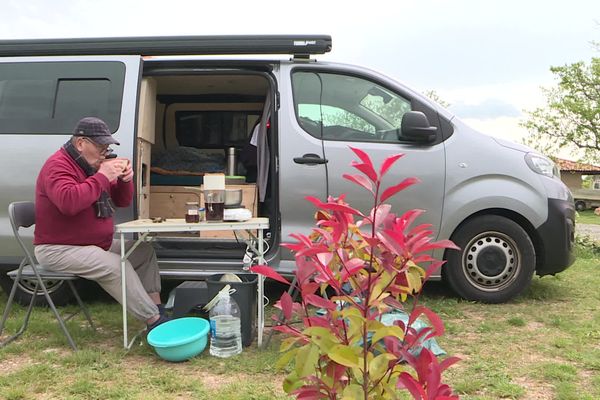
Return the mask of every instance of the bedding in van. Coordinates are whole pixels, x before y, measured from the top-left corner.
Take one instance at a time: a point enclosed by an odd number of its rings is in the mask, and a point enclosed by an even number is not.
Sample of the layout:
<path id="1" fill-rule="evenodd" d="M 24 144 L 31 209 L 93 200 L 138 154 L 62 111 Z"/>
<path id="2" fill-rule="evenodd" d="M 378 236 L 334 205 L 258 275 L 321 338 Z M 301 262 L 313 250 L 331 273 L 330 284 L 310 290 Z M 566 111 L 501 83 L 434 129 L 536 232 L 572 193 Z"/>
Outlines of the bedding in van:
<path id="1" fill-rule="evenodd" d="M 167 175 L 202 175 L 205 173 L 224 172 L 225 168 L 225 158 L 224 154 L 216 153 L 211 153 L 192 147 L 181 146 L 176 148 L 165 150 L 158 150 L 152 153 L 151 164 L 152 166 L 151 171 L 158 174 Z"/>

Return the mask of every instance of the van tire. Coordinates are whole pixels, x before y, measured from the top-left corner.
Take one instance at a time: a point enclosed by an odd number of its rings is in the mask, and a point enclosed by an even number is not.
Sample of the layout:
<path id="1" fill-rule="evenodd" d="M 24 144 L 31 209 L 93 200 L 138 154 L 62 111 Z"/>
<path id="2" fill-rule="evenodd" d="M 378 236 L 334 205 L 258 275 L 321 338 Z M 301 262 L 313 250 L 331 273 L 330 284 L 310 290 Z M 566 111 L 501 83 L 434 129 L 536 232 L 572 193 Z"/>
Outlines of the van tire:
<path id="1" fill-rule="evenodd" d="M 583 211 L 587 209 L 586 203 L 584 201 L 578 200 L 579 201 L 575 201 L 575 209 L 580 212 L 581 211 Z"/>
<path id="2" fill-rule="evenodd" d="M 47 289 L 52 300 L 56 306 L 60 306 L 68 304 L 74 300 L 74 296 L 67 283 L 63 281 L 47 281 L 46 284 Z M 14 300 L 17 303 L 24 306 L 28 306 L 31 300 L 35 281 L 31 280 L 24 283 L 20 283 L 17 287 Z M 2 273 L 0 276 L 0 287 L 5 291 L 7 298 L 11 291 L 14 280 Z M 39 306 L 46 306 L 48 305 L 43 292 L 38 292 L 34 301 L 34 305 Z M 74 283 L 77 287 L 79 281 L 74 281 Z"/>
<path id="3" fill-rule="evenodd" d="M 456 230 L 451 239 L 461 250 L 446 250 L 445 258 L 447 263 L 443 268 L 443 277 L 457 294 L 465 299 L 489 303 L 501 303 L 511 300 L 520 294 L 530 285 L 535 268 L 535 249 L 529 236 L 523 228 L 513 221 L 505 217 L 494 215 L 482 215 L 469 220 L 464 223 Z"/>

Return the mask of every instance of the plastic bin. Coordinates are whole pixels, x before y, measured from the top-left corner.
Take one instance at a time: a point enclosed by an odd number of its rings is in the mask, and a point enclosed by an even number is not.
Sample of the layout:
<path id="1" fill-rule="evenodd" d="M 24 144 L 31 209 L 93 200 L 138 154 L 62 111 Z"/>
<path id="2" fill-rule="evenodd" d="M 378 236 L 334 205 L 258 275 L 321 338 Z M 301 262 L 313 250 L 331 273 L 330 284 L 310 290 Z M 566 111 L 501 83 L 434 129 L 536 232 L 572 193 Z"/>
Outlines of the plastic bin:
<path id="1" fill-rule="evenodd" d="M 241 315 L 242 346 L 246 347 L 251 345 L 255 336 L 257 328 L 257 300 L 258 276 L 255 274 L 245 274 L 236 274 L 243 282 L 234 282 L 220 281 L 223 274 L 212 275 L 206 280 L 208 289 L 208 300 L 212 299 L 225 285 L 229 284 L 236 291 L 230 296 L 235 299 L 240 309 Z"/>

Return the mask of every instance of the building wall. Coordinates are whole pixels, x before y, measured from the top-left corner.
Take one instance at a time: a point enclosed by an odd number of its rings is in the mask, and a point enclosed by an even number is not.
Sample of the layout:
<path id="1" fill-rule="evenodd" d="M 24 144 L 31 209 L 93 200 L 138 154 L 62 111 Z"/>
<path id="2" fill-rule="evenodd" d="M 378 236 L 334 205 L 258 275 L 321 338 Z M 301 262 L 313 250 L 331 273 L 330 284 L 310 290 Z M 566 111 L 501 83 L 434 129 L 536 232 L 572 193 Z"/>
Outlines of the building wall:
<path id="1" fill-rule="evenodd" d="M 571 189 L 579 189 L 581 188 L 582 180 L 582 174 L 578 172 L 573 172 L 575 173 L 565 171 L 561 171 L 561 180 Z"/>

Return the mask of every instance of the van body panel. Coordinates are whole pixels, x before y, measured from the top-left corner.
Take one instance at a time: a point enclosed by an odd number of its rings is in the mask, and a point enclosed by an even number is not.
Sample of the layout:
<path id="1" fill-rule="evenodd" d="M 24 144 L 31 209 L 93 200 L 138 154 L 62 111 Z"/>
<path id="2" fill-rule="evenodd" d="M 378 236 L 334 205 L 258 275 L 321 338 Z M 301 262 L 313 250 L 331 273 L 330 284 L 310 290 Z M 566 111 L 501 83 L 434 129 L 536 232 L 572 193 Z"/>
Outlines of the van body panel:
<path id="1" fill-rule="evenodd" d="M 0 134 L 4 149 L 8 149 L 10 156 L 0 159 L 0 171 L 4 171 L 0 176 L 0 187 L 7 189 L 0 191 L 0 245 L 2 251 L 2 264 L 7 268 L 14 267 L 14 262 L 18 263 L 22 257 L 20 249 L 15 241 L 8 217 L 7 208 L 9 203 L 26 199 L 33 199 L 35 192 L 35 182 L 40 169 L 48 157 L 59 149 L 70 136 L 70 132 L 59 134 L 37 134 L 33 132 L 28 134 Z M 0 63 L 20 63 L 27 64 L 34 63 L 97 62 L 116 61 L 125 64 L 125 77 L 123 82 L 121 107 L 118 127 L 113 136 L 122 144 L 115 147 L 115 152 L 121 156 L 132 158 L 134 150 L 134 138 L 138 83 L 141 59 L 139 56 L 90 56 L 82 57 L 74 56 L 72 57 L 16 57 L 0 58 Z M 115 218 L 118 222 L 133 219 L 133 206 L 125 209 L 118 209 Z M 24 237 L 33 237 L 33 228 L 24 232 Z M 81 70 L 86 71 L 83 64 Z"/>

